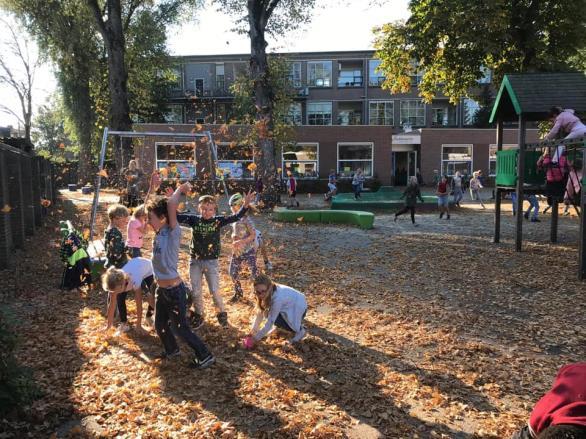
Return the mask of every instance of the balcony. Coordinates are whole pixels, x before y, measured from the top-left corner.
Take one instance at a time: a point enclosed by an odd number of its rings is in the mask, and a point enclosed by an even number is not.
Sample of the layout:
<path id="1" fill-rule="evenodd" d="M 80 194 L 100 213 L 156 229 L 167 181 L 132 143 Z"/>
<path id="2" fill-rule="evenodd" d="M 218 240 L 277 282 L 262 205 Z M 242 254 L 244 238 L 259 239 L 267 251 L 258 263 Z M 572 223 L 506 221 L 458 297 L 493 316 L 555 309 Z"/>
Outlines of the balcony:
<path id="1" fill-rule="evenodd" d="M 431 127 L 453 127 L 458 126 L 457 107 L 446 103 L 439 103 L 434 101 L 432 104 L 432 114 Z"/>
<path id="2" fill-rule="evenodd" d="M 338 106 L 337 125 L 362 125 L 362 102 L 339 102 Z"/>

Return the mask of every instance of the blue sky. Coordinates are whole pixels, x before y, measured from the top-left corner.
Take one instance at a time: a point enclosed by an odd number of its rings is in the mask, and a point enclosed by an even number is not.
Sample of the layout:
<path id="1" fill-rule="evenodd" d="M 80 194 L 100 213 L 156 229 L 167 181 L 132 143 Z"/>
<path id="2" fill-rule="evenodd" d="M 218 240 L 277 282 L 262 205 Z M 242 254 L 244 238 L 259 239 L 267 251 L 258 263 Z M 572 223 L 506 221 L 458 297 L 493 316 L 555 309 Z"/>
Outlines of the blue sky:
<path id="1" fill-rule="evenodd" d="M 359 50 L 372 48 L 372 28 L 387 22 L 408 17 L 408 0 L 388 0 L 384 6 L 371 6 L 368 0 L 343 1 L 341 6 L 339 0 L 327 0 L 319 2 L 321 6 L 316 8 L 312 22 L 303 29 L 289 34 L 276 40 L 269 40 L 269 50 L 284 52 L 311 51 Z M 230 32 L 232 25 L 231 18 L 208 7 L 199 15 L 196 23 L 189 23 L 169 29 L 169 49 L 173 55 L 246 53 L 250 50 L 248 37 Z M 44 102 L 55 88 L 55 81 L 51 67 L 45 64 L 38 72 L 33 97 L 35 108 Z M 0 101 L 15 110 L 19 109 L 19 101 L 11 89 L 0 83 Z M 18 121 L 12 116 L 0 112 L 0 126 L 11 125 L 16 126 Z"/>

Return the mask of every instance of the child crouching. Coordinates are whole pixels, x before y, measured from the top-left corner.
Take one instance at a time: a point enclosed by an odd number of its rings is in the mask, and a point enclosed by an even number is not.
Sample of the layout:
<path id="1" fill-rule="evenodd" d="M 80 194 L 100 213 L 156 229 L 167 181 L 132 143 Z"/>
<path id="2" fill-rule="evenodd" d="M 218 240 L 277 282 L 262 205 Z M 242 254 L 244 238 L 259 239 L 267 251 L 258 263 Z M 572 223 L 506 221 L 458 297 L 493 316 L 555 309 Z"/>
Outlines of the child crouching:
<path id="1" fill-rule="evenodd" d="M 274 329 L 275 326 L 285 330 L 295 335 L 288 342 L 295 343 L 300 341 L 306 336 L 306 330 L 303 323 L 307 310 L 307 302 L 304 294 L 290 287 L 283 285 L 274 283 L 270 277 L 262 273 L 254 279 L 254 286 L 257 303 L 257 313 L 250 333 L 244 340 L 244 346 L 249 349 L 251 348 Z M 260 327 L 263 320 L 267 320 L 261 329 Z"/>

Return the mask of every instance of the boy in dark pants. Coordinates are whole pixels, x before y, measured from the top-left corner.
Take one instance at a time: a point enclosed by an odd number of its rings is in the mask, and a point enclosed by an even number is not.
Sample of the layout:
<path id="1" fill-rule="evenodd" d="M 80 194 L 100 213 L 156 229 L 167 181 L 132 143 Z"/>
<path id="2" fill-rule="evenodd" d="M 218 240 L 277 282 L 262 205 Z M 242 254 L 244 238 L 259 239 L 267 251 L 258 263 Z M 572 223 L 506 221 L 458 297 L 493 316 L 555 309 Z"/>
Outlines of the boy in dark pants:
<path id="1" fill-rule="evenodd" d="M 201 215 L 181 214 L 177 215 L 177 220 L 179 224 L 191 227 L 192 232 L 190 275 L 195 313 L 192 323 L 194 328 L 198 329 L 204 322 L 204 309 L 202 295 L 202 279 L 205 275 L 209 290 L 212 295 L 217 312 L 217 318 L 220 325 L 227 326 L 228 322 L 223 300 L 220 294 L 219 281 L 219 260 L 221 244 L 220 233 L 222 227 L 240 220 L 245 214 L 250 203 L 255 195 L 250 191 L 244 198 L 243 206 L 236 214 L 229 216 L 216 215 L 217 211 L 217 205 L 214 197 L 207 195 L 200 197 L 198 209 Z"/>
<path id="2" fill-rule="evenodd" d="M 154 200 L 147 203 L 148 222 L 156 232 L 153 244 L 152 264 L 155 279 L 158 286 L 156 290 L 156 300 L 155 329 L 165 348 L 161 358 L 170 358 L 178 356 L 180 352 L 169 323 L 172 322 L 176 334 L 180 337 L 194 350 L 195 356 L 189 366 L 199 369 L 204 369 L 214 364 L 215 358 L 198 336 L 191 331 L 186 316 L 186 308 L 187 290 L 178 273 L 179 248 L 181 239 L 181 229 L 177 221 L 177 211 L 180 195 L 191 191 L 190 183 L 183 183 L 173 194 L 169 199 Z M 151 183 L 151 190 L 158 188 L 160 181 L 155 171 Z"/>

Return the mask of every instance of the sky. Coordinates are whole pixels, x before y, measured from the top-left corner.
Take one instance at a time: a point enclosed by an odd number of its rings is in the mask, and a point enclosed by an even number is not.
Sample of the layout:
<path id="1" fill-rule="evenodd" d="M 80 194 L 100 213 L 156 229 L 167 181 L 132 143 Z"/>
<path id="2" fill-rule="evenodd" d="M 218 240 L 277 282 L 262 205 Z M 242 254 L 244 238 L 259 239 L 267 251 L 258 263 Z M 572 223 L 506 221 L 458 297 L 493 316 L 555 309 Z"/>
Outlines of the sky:
<path id="1" fill-rule="evenodd" d="M 323 0 L 318 2 L 321 6 L 316 7 L 312 21 L 301 30 L 290 33 L 276 40 L 269 39 L 269 50 L 283 52 L 364 50 L 373 48 L 372 28 L 397 19 L 406 19 L 408 15 L 408 0 L 387 0 L 383 6 L 373 6 L 369 0 L 342 1 L 342 7 L 339 0 Z M 197 21 L 169 28 L 168 44 L 171 55 L 197 55 L 250 53 L 250 44 L 247 36 L 231 32 L 233 23 L 230 17 L 211 8 L 207 8 L 196 16 Z M 33 92 L 33 104 L 35 109 L 46 101 L 55 90 L 56 86 L 53 70 L 49 64 L 44 64 L 38 71 Z M 18 110 L 20 106 L 17 96 L 10 87 L 0 83 L 0 102 L 14 110 Z M 17 127 L 18 123 L 14 116 L 0 112 L 0 126 L 12 125 Z M 8 59 L 11 64 L 16 65 L 16 59 Z"/>

